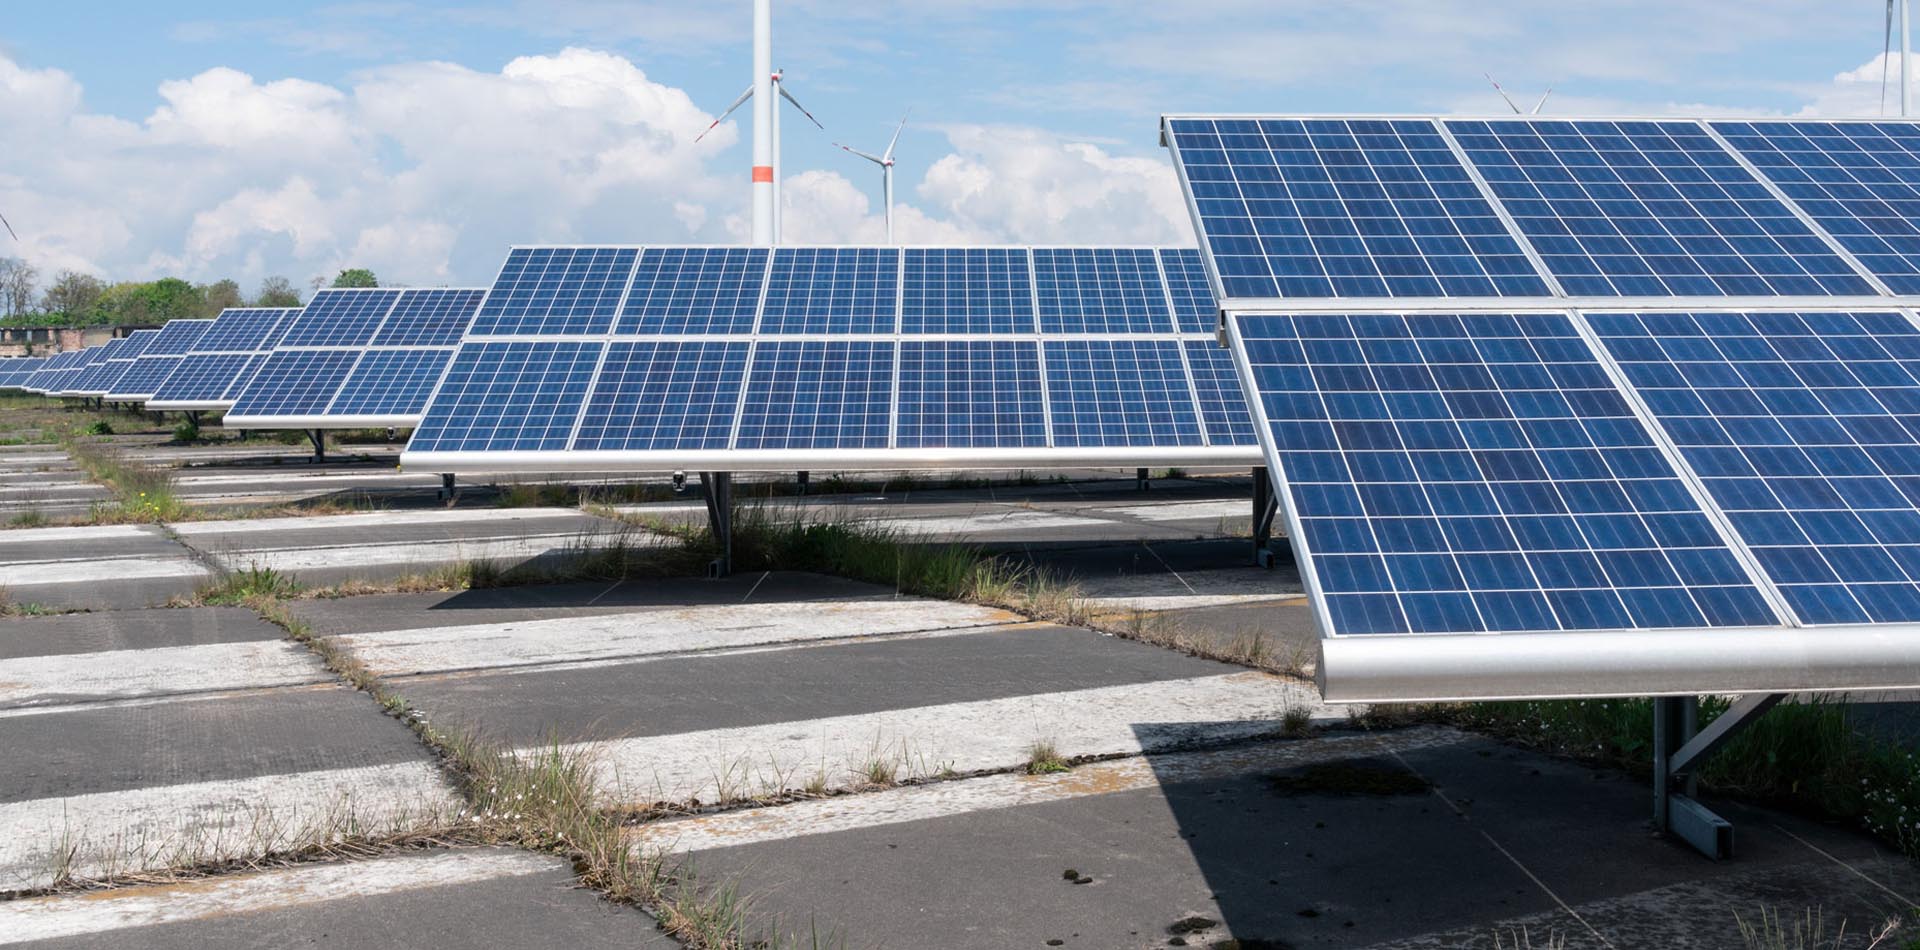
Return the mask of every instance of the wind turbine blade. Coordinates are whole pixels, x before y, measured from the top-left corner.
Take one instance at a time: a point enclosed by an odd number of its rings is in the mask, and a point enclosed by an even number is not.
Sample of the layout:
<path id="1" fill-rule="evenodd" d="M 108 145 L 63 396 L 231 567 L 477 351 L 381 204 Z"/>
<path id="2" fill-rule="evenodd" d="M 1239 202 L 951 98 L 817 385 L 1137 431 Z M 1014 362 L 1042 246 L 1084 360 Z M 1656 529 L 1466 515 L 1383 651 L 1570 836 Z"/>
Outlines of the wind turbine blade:
<path id="1" fill-rule="evenodd" d="M 1514 114 L 1523 114 L 1520 108 L 1508 95 L 1498 82 L 1491 77 L 1490 73 L 1482 73 L 1485 76 L 1502 99 L 1507 103 Z"/>
<path id="2" fill-rule="evenodd" d="M 0 215 L 0 225 L 4 225 L 7 232 L 16 242 L 19 242 L 18 234 L 12 228 L 9 222 L 5 219 L 3 215 Z"/>
<path id="3" fill-rule="evenodd" d="M 835 145 L 855 155 L 884 166 L 887 163 L 882 158 L 837 142 L 836 141 Z"/>
<path id="4" fill-rule="evenodd" d="M 890 140 L 886 149 L 883 154 L 885 159 L 889 161 L 892 159 L 895 147 L 899 138 L 910 115 L 910 108 L 907 113 L 903 117 L 901 122 Z"/>
<path id="5" fill-rule="evenodd" d="M 754 87 L 750 85 L 742 94 L 693 141 L 697 143 L 726 120 L 729 115 L 752 97 Z"/>
<path id="6" fill-rule="evenodd" d="M 1540 114 L 1546 102 L 1550 96 L 1553 90 L 1550 86 L 1543 94 L 1531 111 L 1531 114 L 1537 115 Z"/>
<path id="7" fill-rule="evenodd" d="M 780 83 L 779 86 L 780 95 L 796 107 L 811 121 L 819 128 L 824 130 L 824 126 L 785 88 L 784 83 Z"/>

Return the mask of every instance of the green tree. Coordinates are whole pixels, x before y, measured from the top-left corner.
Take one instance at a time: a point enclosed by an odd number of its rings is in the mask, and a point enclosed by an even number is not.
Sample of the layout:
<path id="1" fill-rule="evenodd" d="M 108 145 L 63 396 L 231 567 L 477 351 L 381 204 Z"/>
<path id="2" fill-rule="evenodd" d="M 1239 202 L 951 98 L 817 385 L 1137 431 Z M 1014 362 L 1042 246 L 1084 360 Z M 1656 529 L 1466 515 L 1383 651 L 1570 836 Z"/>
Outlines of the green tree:
<path id="1" fill-rule="evenodd" d="M 298 291 L 287 278 L 280 276 L 271 276 L 264 280 L 252 303 L 255 307 L 300 307 L 302 302 Z"/>
<path id="2" fill-rule="evenodd" d="M 0 311 L 10 317 L 21 316 L 31 311 L 36 303 L 37 269 L 29 262 L 20 257 L 0 258 Z"/>
<path id="3" fill-rule="evenodd" d="M 198 316 L 216 316 L 225 309 L 246 306 L 239 285 L 231 279 L 224 279 L 214 283 L 200 286 L 198 289 L 205 302 L 203 310 Z"/>
<path id="4" fill-rule="evenodd" d="M 196 316 L 206 312 L 207 301 L 201 289 L 182 279 L 169 277 L 143 284 L 139 293 L 146 303 L 149 322 L 163 322 L 173 319 Z"/>
<path id="5" fill-rule="evenodd" d="M 99 301 L 106 288 L 104 282 L 93 276 L 70 271 L 62 271 L 56 275 L 54 283 L 45 291 L 41 304 L 41 309 L 49 314 L 60 314 L 70 322 L 82 322 L 93 318 Z"/>
<path id="6" fill-rule="evenodd" d="M 379 286 L 376 276 L 371 270 L 364 268 L 351 268 L 342 270 L 333 281 L 331 286 L 335 288 L 371 288 Z"/>

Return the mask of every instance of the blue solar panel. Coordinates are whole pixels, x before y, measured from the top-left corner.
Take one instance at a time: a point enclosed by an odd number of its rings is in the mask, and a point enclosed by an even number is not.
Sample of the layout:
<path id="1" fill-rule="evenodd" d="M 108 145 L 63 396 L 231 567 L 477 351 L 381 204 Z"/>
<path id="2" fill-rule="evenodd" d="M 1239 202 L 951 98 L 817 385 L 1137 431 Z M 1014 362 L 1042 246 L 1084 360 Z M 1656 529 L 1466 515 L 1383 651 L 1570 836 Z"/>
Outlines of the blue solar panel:
<path id="1" fill-rule="evenodd" d="M 1545 296 L 1551 291 L 1430 120 L 1325 120 L 1183 119 L 1170 121 L 1171 138 L 1214 264 L 1229 298 Z"/>
<path id="2" fill-rule="evenodd" d="M 1809 624 L 1920 621 L 1920 333 L 1902 314 L 1889 313 L 1700 313 L 1589 314 L 1589 320 L 1629 379 L 1800 618 Z"/>
<path id="3" fill-rule="evenodd" d="M 1047 437 L 1038 354 L 1034 342 L 984 341 L 909 341 L 901 343 L 896 448 L 995 448 L 1047 446 Z"/>
<path id="4" fill-rule="evenodd" d="M 423 411 L 435 385 L 453 357 L 453 352 L 444 349 L 371 350 L 363 355 L 352 373 L 341 386 L 338 395 L 325 413 L 330 416 L 416 416 Z"/>
<path id="5" fill-rule="evenodd" d="M 1920 294 L 1920 127 L 1907 123 L 1836 122 L 1717 122 L 1712 126 L 1826 231 L 1897 294 Z"/>
<path id="6" fill-rule="evenodd" d="M 156 391 L 178 367 L 183 357 L 176 355 L 155 356 L 150 353 L 135 361 L 133 367 L 110 389 L 109 396 L 133 399 L 143 399 L 151 397 Z"/>
<path id="7" fill-rule="evenodd" d="M 1205 444 L 1195 410 L 1194 394 L 1187 378 L 1178 342 L 1167 340 L 1072 340 L 1045 342 L 1047 388 L 1051 404 L 1054 446 L 1165 446 Z"/>
<path id="8" fill-rule="evenodd" d="M 392 289 L 330 289 L 320 291 L 294 319 L 277 344 L 284 347 L 361 346 L 370 344 L 387 314 L 401 297 L 401 291 Z"/>
<path id="9" fill-rule="evenodd" d="M 1209 443 L 1217 446 L 1230 445 L 1249 446 L 1258 444 L 1254 424 L 1245 399 L 1242 386 L 1228 351 L 1214 341 L 1187 341 L 1183 344 L 1194 382 Z"/>
<path id="10" fill-rule="evenodd" d="M 573 448 L 580 450 L 639 451 L 671 449 L 726 449 L 735 416 L 749 345 L 744 342 L 701 342 L 683 343 L 646 341 L 611 344 L 604 366 L 596 380 Z"/>
<path id="11" fill-rule="evenodd" d="M 606 344 L 595 342 L 468 342 L 458 352 L 422 422 L 409 442 L 409 451 L 462 452 L 564 450 Z"/>
<path id="12" fill-rule="evenodd" d="M 215 354 L 189 354 L 152 395 L 153 402 L 191 402 L 200 403 L 219 402 L 229 398 L 228 394 L 242 388 L 264 357 L 258 354 Z"/>
<path id="13" fill-rule="evenodd" d="M 474 289 L 407 290 L 395 304 L 372 342 L 377 346 L 450 346 L 458 344 L 472 320 L 486 291 Z M 282 346 L 296 345 L 283 340 Z"/>
<path id="14" fill-rule="evenodd" d="M 894 333 L 898 298 L 899 252 L 893 248 L 776 248 L 758 329 L 763 333 Z"/>
<path id="15" fill-rule="evenodd" d="M 1171 332 L 1173 327 L 1167 299 L 1154 251 L 1147 249 L 1103 248 L 1034 249 L 1033 253 L 1034 279 L 1041 332 L 1051 333 Z"/>
<path id="16" fill-rule="evenodd" d="M 767 270 L 767 248 L 681 248 L 650 248 L 641 254 L 617 329 L 621 333 L 751 333 Z"/>
<path id="17" fill-rule="evenodd" d="M 1451 121 L 1446 124 L 1567 293 L 1576 296 L 1676 296 L 1873 294 L 1873 287 L 1695 122 L 1523 121 Z"/>
<path id="18" fill-rule="evenodd" d="M 1335 635 L 1770 626 L 1781 622 L 1565 314 L 1400 315 L 1396 314 L 1235 315 L 1235 320 L 1269 430 L 1267 438 L 1303 532 L 1295 548 L 1309 562 Z"/>
<path id="19" fill-rule="evenodd" d="M 170 320 L 161 328 L 157 337 L 148 347 L 144 355 L 152 356 L 171 355 L 185 355 L 213 323 L 212 319 Z"/>
<path id="20" fill-rule="evenodd" d="M 892 343 L 851 341 L 761 342 L 755 349 L 735 448 L 747 449 L 801 449 L 880 448 L 888 445 L 895 351 Z"/>
<path id="21" fill-rule="evenodd" d="M 160 331 L 152 329 L 145 329 L 136 331 L 122 339 L 123 347 L 111 358 L 130 361 L 137 358 L 145 353 L 159 335 Z"/>
<path id="22" fill-rule="evenodd" d="M 638 251 L 633 248 L 514 248 L 476 317 L 470 333 L 475 336 L 552 334 L 577 335 L 604 333 L 611 326 L 633 270 Z"/>
<path id="23" fill-rule="evenodd" d="M 311 416 L 323 413 L 353 368 L 360 354 L 351 350 L 285 350 L 271 354 L 238 397 L 230 411 L 234 416 Z"/>
<path id="24" fill-rule="evenodd" d="M 94 391 L 91 387 L 123 347 L 123 339 L 114 339 L 96 348 L 99 352 L 91 364 L 65 382 L 65 391 L 89 394 Z"/>
<path id="25" fill-rule="evenodd" d="M 910 248 L 905 251 L 902 297 L 902 333 L 1030 333 L 1036 330 L 1035 305 L 1032 293 L 1029 251 L 1015 248 Z"/>
<path id="26" fill-rule="evenodd" d="M 302 311 L 298 309 L 268 308 L 230 308 L 215 318 L 190 349 L 193 354 L 257 352 L 271 348 L 286 323 Z"/>
<path id="27" fill-rule="evenodd" d="M 1159 253 L 1172 304 L 1177 330 L 1188 333 L 1213 333 L 1218 328 L 1219 310 L 1208 280 L 1200 253 L 1191 249 L 1166 249 Z"/>

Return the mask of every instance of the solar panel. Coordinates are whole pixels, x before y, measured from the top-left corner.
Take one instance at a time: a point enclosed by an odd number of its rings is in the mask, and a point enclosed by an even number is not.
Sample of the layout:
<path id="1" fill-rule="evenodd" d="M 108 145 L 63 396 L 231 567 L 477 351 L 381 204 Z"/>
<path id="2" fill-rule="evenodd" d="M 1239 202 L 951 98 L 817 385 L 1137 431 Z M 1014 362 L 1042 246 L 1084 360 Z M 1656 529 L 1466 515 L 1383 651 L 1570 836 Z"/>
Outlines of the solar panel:
<path id="1" fill-rule="evenodd" d="M 1178 343 L 1170 340 L 1053 340 L 1043 343 L 1054 446 L 1190 445 L 1203 443 L 1193 390 L 1188 380 Z"/>
<path id="2" fill-rule="evenodd" d="M 1192 249 L 1167 249 L 1160 252 L 1161 267 L 1166 281 L 1177 329 L 1184 333 L 1214 333 L 1219 321 L 1219 309 L 1208 283 L 1203 261 L 1199 252 Z"/>
<path id="3" fill-rule="evenodd" d="M 1671 313 L 1589 314 L 1591 325 L 1802 622 L 1815 624 L 1920 621 L 1920 331 L 1900 313 Z"/>
<path id="4" fill-rule="evenodd" d="M 86 366 L 63 381 L 62 393 L 74 395 L 91 395 L 88 385 L 107 367 L 123 346 L 125 340 L 116 338 L 96 347 L 97 352 Z"/>
<path id="5" fill-rule="evenodd" d="M 229 412 L 234 416 L 305 416 L 323 413 L 361 356 L 358 352 L 338 349 L 298 349 L 277 351 L 268 356 L 245 389 L 239 394 Z"/>
<path id="6" fill-rule="evenodd" d="M 637 251 L 632 248 L 514 248 L 486 299 L 470 333 L 475 336 L 533 335 L 545 334 L 580 335 L 605 333 L 612 324 L 634 268 Z"/>
<path id="7" fill-rule="evenodd" d="M 895 330 L 898 301 L 899 251 L 893 248 L 782 248 L 774 251 L 759 327 L 761 333 L 813 333 L 817 334 L 890 333 Z"/>
<path id="8" fill-rule="evenodd" d="M 170 321 L 162 326 L 157 337 L 148 347 L 144 355 L 152 356 L 173 355 L 185 355 L 214 322 L 209 319 L 183 319 Z"/>
<path id="9" fill-rule="evenodd" d="M 120 346 L 106 356 L 106 360 L 89 371 L 75 386 L 75 391 L 88 396 L 104 397 L 114 388 L 158 335 L 158 330 L 144 329 L 136 331 L 120 340 Z"/>
<path id="10" fill-rule="evenodd" d="M 1213 445 L 1257 445 L 1255 427 L 1243 394 L 1242 386 L 1228 351 L 1213 341 L 1190 341 L 1182 342 L 1195 389 L 1208 440 Z"/>
<path id="11" fill-rule="evenodd" d="M 261 352 L 273 346 L 289 320 L 302 312 L 299 308 L 229 308 L 216 317 L 190 348 L 189 353 L 246 353 Z"/>
<path id="12" fill-rule="evenodd" d="M 574 445 L 579 450 L 641 451 L 726 448 L 733 424 L 749 345 L 743 342 L 668 342 L 648 341 L 611 343 L 586 406 Z"/>
<path id="13" fill-rule="evenodd" d="M 1920 129 L 1906 122 L 1715 122 L 1711 126 L 1808 215 L 1896 294 L 1920 294 L 1920 145 Z"/>
<path id="14" fill-rule="evenodd" d="M 901 308 L 903 333 L 1030 333 L 1037 328 L 1032 290 L 1030 253 L 1025 248 L 909 248 L 905 250 Z"/>
<path id="15" fill-rule="evenodd" d="M 478 289 L 409 290 L 400 296 L 372 343 L 376 346 L 456 346 L 471 323 L 485 293 Z M 289 339 L 281 341 L 283 346 L 296 345 Z"/>
<path id="16" fill-rule="evenodd" d="M 766 248 L 731 248 L 687 247 L 683 248 L 650 248 L 641 253 L 616 331 L 622 333 L 746 333 L 752 330 L 770 256 Z"/>
<path id="17" fill-rule="evenodd" d="M 45 365 L 47 358 L 39 357 L 16 357 L 0 360 L 0 387 L 9 388 L 22 388 L 31 375 Z"/>
<path id="18" fill-rule="evenodd" d="M 1453 121 L 1446 125 L 1565 290 L 1572 296 L 1750 296 L 1874 294 L 1875 288 L 1694 121 Z"/>
<path id="19" fill-rule="evenodd" d="M 327 289 L 319 292 L 293 320 L 277 346 L 289 347 L 363 346 L 371 343 L 389 312 L 400 299 L 401 291 L 393 289 Z"/>
<path id="20" fill-rule="evenodd" d="M 151 398 L 155 392 L 179 366 L 184 357 L 177 355 L 154 355 L 150 352 L 136 361 L 114 386 L 106 398 L 116 400 L 144 401 Z"/>
<path id="21" fill-rule="evenodd" d="M 1302 530 L 1293 542 L 1326 605 L 1329 635 L 1503 632 L 1773 626 L 1780 622 L 1704 509 L 1565 314 L 1353 314 L 1235 314 L 1232 319 L 1258 398 L 1279 480 Z"/>
<path id="22" fill-rule="evenodd" d="M 735 446 L 744 449 L 808 449 L 883 448 L 888 444 L 894 371 L 894 344 L 869 341 L 779 341 L 760 343 L 754 350 Z M 723 407 L 726 420 L 732 422 L 732 407 Z"/>
<path id="23" fill-rule="evenodd" d="M 1032 252 L 1040 331 L 1048 333 L 1118 333 L 1167 332 L 1173 330 L 1168 300 L 1154 250 L 1135 248 L 1037 248 Z"/>
<path id="24" fill-rule="evenodd" d="M 453 358 L 453 349 L 377 349 L 361 356 L 351 375 L 339 386 L 337 395 L 323 415 L 345 420 L 361 417 L 395 418 L 405 421 L 417 420 L 438 380 Z"/>
<path id="25" fill-rule="evenodd" d="M 1551 291 L 1431 120 L 1176 119 L 1167 121 L 1168 136 L 1204 244 L 1228 298 L 1548 296 Z"/>
<path id="26" fill-rule="evenodd" d="M 550 341 L 546 342 L 469 342 L 460 349 L 436 392 L 435 403 L 443 412 L 427 414 L 409 442 L 409 451 L 450 452 L 498 452 L 553 451 L 565 448 L 606 344 L 595 342 Z"/>
<path id="27" fill-rule="evenodd" d="M 234 353 L 192 354 L 182 358 L 180 363 L 148 400 L 148 407 L 156 410 L 173 409 L 216 408 L 250 379 L 264 358 L 262 354 Z"/>
<path id="28" fill-rule="evenodd" d="M 902 448 L 1023 448 L 1047 446 L 1048 439 L 1038 351 L 1035 343 L 1009 340 L 909 341 L 901 343 L 898 406 L 897 445 Z"/>

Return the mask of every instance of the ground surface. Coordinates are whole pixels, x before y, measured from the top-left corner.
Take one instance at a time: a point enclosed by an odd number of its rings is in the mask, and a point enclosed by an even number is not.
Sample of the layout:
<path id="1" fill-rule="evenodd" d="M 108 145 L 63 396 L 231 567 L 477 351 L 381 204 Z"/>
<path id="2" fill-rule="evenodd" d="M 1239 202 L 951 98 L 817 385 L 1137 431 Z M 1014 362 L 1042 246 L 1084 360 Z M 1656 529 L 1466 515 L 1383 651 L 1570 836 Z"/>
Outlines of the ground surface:
<path id="1" fill-rule="evenodd" d="M 677 854 L 703 881 L 737 886 L 758 925 L 847 947 L 1488 947 L 1522 929 L 1578 947 L 1739 947 L 1733 911 L 1819 908 L 1855 932 L 1920 900 L 1920 873 L 1864 836 L 1735 803 L 1714 803 L 1739 826 L 1739 858 L 1717 865 L 1648 832 L 1648 791 L 1639 781 L 1432 726 L 1366 732 L 1317 702 L 1311 683 L 1201 659 L 1081 628 L 1034 622 L 990 608 L 902 597 L 888 587 L 779 571 L 736 576 L 358 596 L 293 602 L 313 631 L 348 649 L 437 728 L 475 728 L 531 753 L 560 744 L 590 757 L 610 807 L 715 801 L 808 784 L 831 795 L 775 805 L 709 811 L 630 826 L 631 846 Z M 137 450 L 230 503 L 263 505 L 377 483 L 394 511 L 306 518 L 0 530 L 0 579 L 13 603 L 88 608 L 87 613 L 0 618 L 0 891 L 42 888 L 62 872 L 102 876 L 261 853 L 316 829 L 393 832 L 435 827 L 465 803 L 412 731 L 247 608 L 159 606 L 226 572 L 268 566 L 314 585 L 390 579 L 476 558 L 517 563 L 636 530 L 568 507 L 498 508 L 479 484 L 453 509 L 432 499 L 438 481 L 367 462 L 309 468 L 298 447 L 178 448 L 151 439 Z M 677 946 L 645 915 L 578 889 L 564 860 L 507 848 L 423 848 L 352 860 L 223 873 L 186 881 L 0 900 L 0 944 L 54 947 L 420 946 Z M 787 513 L 877 520 L 933 538 L 969 538 L 1077 578 L 1103 610 L 1171 611 L 1190 634 L 1219 641 L 1266 636 L 1276 654 L 1312 646 L 1313 630 L 1292 572 L 1248 567 L 1246 477 L 1162 480 L 1144 493 L 1121 472 L 1098 479 L 782 499 Z M 68 481 L 97 492 L 55 446 L 0 451 L 0 485 Z M 1029 776 L 1022 769 L 1036 741 L 1083 762 L 1065 773 Z M 656 522 L 701 517 L 698 499 L 670 497 L 634 508 Z M 862 791 L 876 761 L 910 784 Z M 1305 737 L 1282 725 L 1292 709 L 1314 717 Z"/>

